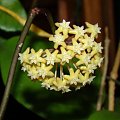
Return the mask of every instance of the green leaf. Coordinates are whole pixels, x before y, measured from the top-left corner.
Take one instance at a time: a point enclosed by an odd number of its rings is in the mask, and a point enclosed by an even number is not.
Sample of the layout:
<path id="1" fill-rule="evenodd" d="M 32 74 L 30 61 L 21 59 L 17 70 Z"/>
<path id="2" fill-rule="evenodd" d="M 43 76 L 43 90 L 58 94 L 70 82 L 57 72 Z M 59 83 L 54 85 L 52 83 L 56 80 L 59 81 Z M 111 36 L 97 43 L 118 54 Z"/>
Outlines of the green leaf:
<path id="1" fill-rule="evenodd" d="M 18 63 L 17 68 L 15 73 L 13 86 L 12 90 L 12 94 L 16 100 L 28 109 L 34 112 L 40 116 L 47 119 L 52 120 L 80 120 L 84 120 L 94 111 L 95 111 L 96 100 L 98 91 L 96 89 L 98 88 L 93 84 L 87 85 L 79 90 L 78 91 L 74 91 L 67 93 L 62 94 L 61 92 L 57 92 L 44 89 L 46 88 L 41 88 L 41 86 L 40 82 L 32 81 L 27 76 L 27 74 L 20 70 L 20 66 L 18 61 Z M 4 42 L 0 45 L 0 54 L 2 57 L 0 58 L 0 62 L 2 77 L 5 84 L 6 82 L 6 81 L 10 64 L 17 41 L 19 39 L 18 37 L 14 37 Z M 53 44 L 44 39 L 36 37 L 27 37 L 22 51 L 24 51 L 28 46 L 32 47 L 37 50 L 41 48 L 45 49 L 48 48 L 52 48 Z"/>
<path id="2" fill-rule="evenodd" d="M 10 32 L 18 31 L 22 29 L 23 27 L 21 24 L 16 21 L 13 17 L 1 10 L 0 11 L 0 29 Z M 19 1 L 20 0 L 0 0 L 0 5 L 5 7 L 10 10 L 11 10 L 17 14 L 18 15 L 25 19 L 27 18 L 26 15 L 26 13 L 23 7 Z"/>
<path id="3" fill-rule="evenodd" d="M 3 47 L 1 45 L 4 44 L 5 40 L 6 41 L 4 38 L 0 37 L 0 43 L 0 47 Z"/>
<path id="4" fill-rule="evenodd" d="M 106 110 L 104 110 L 102 111 L 93 113 L 89 118 L 88 120 L 120 120 L 120 113 L 118 112 L 110 112 Z"/>
<path id="5" fill-rule="evenodd" d="M 115 100 L 115 111 L 116 111 L 120 112 L 120 105 L 119 107 L 120 103 L 120 97 L 116 97 Z"/>

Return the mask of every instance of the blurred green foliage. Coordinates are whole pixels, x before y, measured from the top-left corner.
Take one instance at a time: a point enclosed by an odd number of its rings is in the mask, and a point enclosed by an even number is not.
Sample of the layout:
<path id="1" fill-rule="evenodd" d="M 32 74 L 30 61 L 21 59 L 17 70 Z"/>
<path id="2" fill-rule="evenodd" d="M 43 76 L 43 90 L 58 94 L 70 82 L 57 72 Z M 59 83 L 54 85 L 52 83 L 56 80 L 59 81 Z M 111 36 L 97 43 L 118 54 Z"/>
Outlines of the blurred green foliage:
<path id="1" fill-rule="evenodd" d="M 40 82 L 32 81 L 27 77 L 26 73 L 20 70 L 20 65 L 18 61 L 17 68 L 15 74 L 14 81 L 12 89 L 12 94 L 16 100 L 28 109 L 32 111 L 42 117 L 49 120 L 88 120 L 118 120 L 119 118 L 119 114 L 117 113 L 113 113 L 106 111 L 96 112 L 96 105 L 98 92 L 101 78 L 101 74 L 100 70 L 96 70 L 95 75 L 97 76 L 96 77 L 93 82 L 89 85 L 87 85 L 79 90 L 78 91 L 74 91 L 67 93 L 62 94 L 61 92 L 50 91 L 45 89 L 46 88 L 41 88 L 41 86 Z M 4 36 L 9 34 L 9 32 L 14 32 L 21 31 L 23 26 L 22 26 L 9 15 L 5 13 L 2 11 L 0 11 L 0 17 L 1 15 L 0 23 L 0 27 L 1 31 L 6 35 L 4 35 L 0 34 L 0 67 L 3 81 L 6 83 L 6 81 L 13 54 L 15 49 L 15 47 L 19 38 L 20 34 L 15 34 L 14 36 L 10 37 L 8 36 L 9 39 L 4 38 Z M 53 47 L 52 43 L 48 42 L 45 38 L 41 38 L 37 36 L 36 37 L 33 33 L 29 33 L 26 39 L 22 50 L 25 50 L 28 46 L 33 48 L 37 50 L 40 48 L 44 49 Z M 25 18 L 26 18 L 26 14 L 24 9 L 18 0 L 0 0 L 0 5 L 5 6 L 19 15 Z"/>
<path id="2" fill-rule="evenodd" d="M 22 29 L 23 26 L 20 24 L 15 20 L 13 19 L 15 18 L 13 18 L 8 14 L 2 11 L 0 11 L 0 29 L 4 30 L 8 32 L 14 32 L 19 30 L 23 30 Z M 26 12 L 25 11 L 22 6 L 18 0 L 9 0 L 11 1 L 5 0 L 0 0 L 0 5 L 5 7 L 13 11 L 20 16 L 25 19 L 27 18 Z"/>

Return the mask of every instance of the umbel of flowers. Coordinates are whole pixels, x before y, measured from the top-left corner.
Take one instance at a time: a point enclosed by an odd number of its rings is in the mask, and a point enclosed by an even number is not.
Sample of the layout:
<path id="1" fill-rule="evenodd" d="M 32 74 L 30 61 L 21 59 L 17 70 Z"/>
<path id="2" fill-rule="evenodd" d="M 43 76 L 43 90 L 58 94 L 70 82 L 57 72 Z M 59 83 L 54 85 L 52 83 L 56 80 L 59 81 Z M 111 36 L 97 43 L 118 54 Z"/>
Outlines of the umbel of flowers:
<path id="1" fill-rule="evenodd" d="M 73 27 L 70 27 L 70 22 L 65 22 L 67 21 L 63 20 L 62 23 L 56 23 L 54 24 L 58 27 L 57 28 L 54 35 L 53 36 L 52 34 L 48 41 L 52 41 L 54 44 L 54 48 L 43 50 L 44 49 L 40 49 L 36 52 L 33 48 L 31 49 L 28 47 L 23 53 L 19 53 L 19 58 L 21 65 L 22 63 L 22 68 L 21 68 L 24 72 L 26 71 L 28 76 L 33 80 L 36 80 L 41 81 L 41 86 L 51 90 L 60 91 L 62 91 L 62 93 L 71 91 L 74 87 L 76 91 L 78 89 L 79 89 L 92 81 L 95 77 L 96 76 L 93 76 L 95 68 L 100 67 L 100 66 L 103 59 L 101 56 L 102 51 L 103 47 L 102 48 L 101 43 L 97 43 L 95 40 L 100 32 L 100 27 L 99 29 L 98 24 L 93 25 L 87 22 L 86 23 L 86 28 L 83 27 L 85 26 L 78 27 L 80 26 L 73 25 Z"/>

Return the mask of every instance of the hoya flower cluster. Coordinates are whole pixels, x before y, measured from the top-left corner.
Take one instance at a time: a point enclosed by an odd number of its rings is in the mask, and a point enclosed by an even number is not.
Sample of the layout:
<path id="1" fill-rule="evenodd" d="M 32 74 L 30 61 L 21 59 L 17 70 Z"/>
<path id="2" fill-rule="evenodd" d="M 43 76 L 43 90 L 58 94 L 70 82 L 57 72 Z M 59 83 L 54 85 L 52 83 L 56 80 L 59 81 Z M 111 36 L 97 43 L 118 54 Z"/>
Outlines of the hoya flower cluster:
<path id="1" fill-rule="evenodd" d="M 89 83 L 96 77 L 94 76 L 93 76 L 95 68 L 100 67 L 100 66 L 103 59 L 101 56 L 102 50 L 103 48 L 100 43 L 95 42 L 95 40 L 100 32 L 100 27 L 99 29 L 98 24 L 93 25 L 87 22 L 86 23 L 86 28 L 83 27 L 85 26 L 78 27 L 80 26 L 73 25 L 73 27 L 70 27 L 70 22 L 66 22 L 64 19 L 62 23 L 57 23 L 55 24 L 57 28 L 54 35 L 53 36 L 52 34 L 48 41 L 52 41 L 54 44 L 54 48 L 44 50 L 42 49 L 38 49 L 40 50 L 36 51 L 33 49 L 27 48 L 24 53 L 19 53 L 19 59 L 22 65 L 22 70 L 27 72 L 27 75 L 33 80 L 37 80 L 41 81 L 41 86 L 51 90 L 66 92 L 72 91 L 70 90 L 74 88 L 79 89 L 87 83 Z"/>

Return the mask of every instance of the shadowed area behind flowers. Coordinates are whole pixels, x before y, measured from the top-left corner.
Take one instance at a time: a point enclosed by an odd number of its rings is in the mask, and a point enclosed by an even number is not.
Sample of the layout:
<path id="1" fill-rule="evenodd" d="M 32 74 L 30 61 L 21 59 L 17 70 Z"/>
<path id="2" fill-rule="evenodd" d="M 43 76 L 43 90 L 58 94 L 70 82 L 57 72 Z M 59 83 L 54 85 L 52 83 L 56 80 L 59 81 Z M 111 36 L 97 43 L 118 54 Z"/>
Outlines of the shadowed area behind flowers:
<path id="1" fill-rule="evenodd" d="M 58 92 L 43 90 L 44 89 L 34 91 L 30 88 L 28 88 L 24 91 L 23 96 L 24 100 L 31 105 L 31 110 L 34 111 L 39 114 L 40 113 L 44 117 L 50 120 L 70 120 L 83 118 L 83 119 L 87 118 L 90 114 L 95 108 L 96 98 L 97 98 L 96 96 L 97 90 L 95 86 L 91 85 L 85 85 L 87 86 L 80 89 L 80 90 L 67 93 L 61 94 L 63 93 Z"/>

